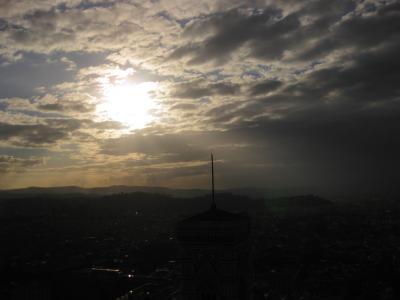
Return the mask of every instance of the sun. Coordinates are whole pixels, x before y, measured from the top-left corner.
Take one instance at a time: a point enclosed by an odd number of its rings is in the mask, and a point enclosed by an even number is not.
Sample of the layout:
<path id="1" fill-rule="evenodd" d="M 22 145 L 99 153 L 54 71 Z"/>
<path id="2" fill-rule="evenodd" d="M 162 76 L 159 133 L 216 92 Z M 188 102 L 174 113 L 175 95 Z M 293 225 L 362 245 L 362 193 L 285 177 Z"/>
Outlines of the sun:
<path id="1" fill-rule="evenodd" d="M 102 96 L 102 101 L 97 108 L 99 114 L 105 118 L 120 122 L 131 129 L 139 129 L 144 127 L 155 119 L 154 112 L 157 106 L 156 102 L 152 95 L 153 91 L 157 90 L 157 83 L 153 82 L 131 83 L 112 83 L 108 82 L 102 86 L 103 98 Z"/>

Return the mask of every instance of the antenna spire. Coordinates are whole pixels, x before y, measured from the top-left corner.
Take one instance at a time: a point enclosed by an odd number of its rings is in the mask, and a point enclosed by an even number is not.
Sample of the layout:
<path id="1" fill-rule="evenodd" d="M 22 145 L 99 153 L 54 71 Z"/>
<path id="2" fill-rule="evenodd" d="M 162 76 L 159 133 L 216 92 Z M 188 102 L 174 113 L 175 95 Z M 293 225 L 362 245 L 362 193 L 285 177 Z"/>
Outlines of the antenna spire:
<path id="1" fill-rule="evenodd" d="M 214 180 L 214 164 L 213 155 L 211 152 L 211 165 L 212 181 L 212 200 L 211 209 L 216 209 L 215 195 Z"/>

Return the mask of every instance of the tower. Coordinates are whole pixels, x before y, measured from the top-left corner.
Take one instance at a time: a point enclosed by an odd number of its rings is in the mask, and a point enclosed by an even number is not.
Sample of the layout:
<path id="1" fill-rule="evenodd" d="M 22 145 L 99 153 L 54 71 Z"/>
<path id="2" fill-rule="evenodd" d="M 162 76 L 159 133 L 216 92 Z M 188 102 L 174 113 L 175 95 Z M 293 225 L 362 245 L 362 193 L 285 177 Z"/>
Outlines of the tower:
<path id="1" fill-rule="evenodd" d="M 250 269 L 250 248 L 249 244 L 250 220 L 248 216 L 233 213 L 217 208 L 214 189 L 214 168 L 213 157 L 211 153 L 211 170 L 212 200 L 210 208 L 206 211 L 183 220 L 177 224 L 176 235 L 181 247 L 180 261 L 182 274 L 181 279 L 181 296 L 183 300 L 201 300 L 250 299 Z"/>

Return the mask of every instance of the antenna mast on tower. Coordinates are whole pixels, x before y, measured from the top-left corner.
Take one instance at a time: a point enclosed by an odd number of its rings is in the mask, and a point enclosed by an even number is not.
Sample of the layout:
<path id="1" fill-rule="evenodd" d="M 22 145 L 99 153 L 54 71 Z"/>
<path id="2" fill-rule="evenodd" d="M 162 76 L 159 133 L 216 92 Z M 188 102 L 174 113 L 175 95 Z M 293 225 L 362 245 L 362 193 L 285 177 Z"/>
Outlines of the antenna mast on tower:
<path id="1" fill-rule="evenodd" d="M 215 209 L 216 207 L 215 197 L 214 178 L 214 166 L 213 155 L 211 152 L 211 165 L 212 181 L 212 200 L 211 209 Z"/>

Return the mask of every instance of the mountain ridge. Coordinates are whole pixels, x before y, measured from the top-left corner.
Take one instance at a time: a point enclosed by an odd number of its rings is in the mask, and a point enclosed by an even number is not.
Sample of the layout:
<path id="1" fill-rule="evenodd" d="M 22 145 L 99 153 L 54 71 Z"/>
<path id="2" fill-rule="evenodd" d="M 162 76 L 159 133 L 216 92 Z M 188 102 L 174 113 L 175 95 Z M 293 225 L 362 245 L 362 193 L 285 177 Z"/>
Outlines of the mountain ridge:
<path id="1" fill-rule="evenodd" d="M 210 193 L 209 189 L 194 188 L 190 189 L 178 189 L 156 186 L 138 186 L 116 185 L 100 187 L 59 186 L 57 187 L 43 187 L 33 186 L 25 188 L 9 189 L 0 189 L 0 195 L 11 198 L 19 197 L 29 195 L 33 196 L 36 195 L 48 194 L 52 195 L 65 194 L 78 194 L 99 196 L 102 195 L 108 195 L 139 192 L 160 194 L 182 198 L 203 196 Z M 240 188 L 217 189 L 217 193 L 229 193 L 246 196 L 252 198 L 278 197 L 299 195 L 299 191 L 295 189 L 274 189 L 255 187 L 244 187 Z"/>

